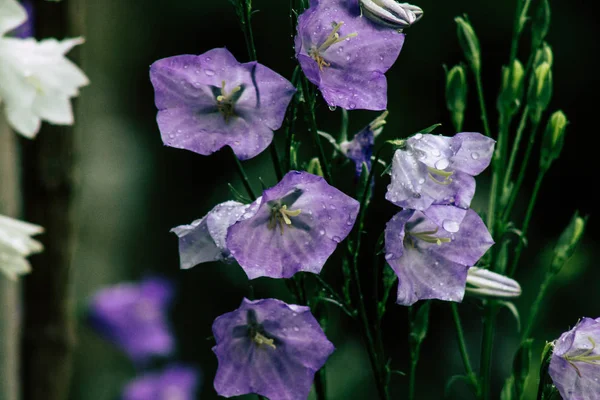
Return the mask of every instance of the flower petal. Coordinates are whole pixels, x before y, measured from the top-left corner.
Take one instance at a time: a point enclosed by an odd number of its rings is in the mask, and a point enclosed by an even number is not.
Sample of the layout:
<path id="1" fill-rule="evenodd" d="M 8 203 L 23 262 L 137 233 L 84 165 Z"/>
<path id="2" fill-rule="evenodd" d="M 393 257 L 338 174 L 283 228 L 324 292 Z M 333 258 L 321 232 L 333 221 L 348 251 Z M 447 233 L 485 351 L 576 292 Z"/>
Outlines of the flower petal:
<path id="1" fill-rule="evenodd" d="M 27 13 L 25 9 L 18 1 L 14 0 L 3 0 L 0 4 L 0 37 L 6 33 L 22 24 L 26 21 L 27 17 Z"/>
<path id="2" fill-rule="evenodd" d="M 477 175 L 484 171 L 489 165 L 494 151 L 495 141 L 479 133 L 471 132 L 463 132 L 455 135 L 452 139 L 452 146 L 456 153 L 452 159 L 450 168 L 459 171 L 466 173 L 473 176 Z"/>

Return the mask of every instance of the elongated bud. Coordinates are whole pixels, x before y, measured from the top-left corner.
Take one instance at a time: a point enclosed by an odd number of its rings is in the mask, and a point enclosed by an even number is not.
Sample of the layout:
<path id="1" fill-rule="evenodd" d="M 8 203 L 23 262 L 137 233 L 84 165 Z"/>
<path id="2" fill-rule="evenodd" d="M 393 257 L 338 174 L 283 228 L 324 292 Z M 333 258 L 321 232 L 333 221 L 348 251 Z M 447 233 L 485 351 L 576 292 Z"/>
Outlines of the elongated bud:
<path id="1" fill-rule="evenodd" d="M 561 111 L 556 111 L 550 118 L 547 124 L 543 140 L 541 153 L 540 166 L 542 169 L 546 169 L 550 167 L 551 163 L 559 157 L 562 150 L 566 128 L 568 122 L 565 114 Z"/>
<path id="2" fill-rule="evenodd" d="M 552 262 L 551 271 L 557 273 L 574 253 L 583 236 L 587 222 L 587 217 L 580 217 L 576 211 L 569 224 L 562 233 L 554 250 L 554 256 Z"/>
<path id="3" fill-rule="evenodd" d="M 316 175 L 323 177 L 323 172 L 319 159 L 315 157 L 311 159 L 307 168 L 307 172 Z"/>
<path id="4" fill-rule="evenodd" d="M 450 112 L 456 131 L 461 131 L 466 107 L 467 93 L 466 71 L 462 65 L 456 65 L 453 68 L 446 72 L 446 101 L 447 107 Z"/>
<path id="5" fill-rule="evenodd" d="M 510 67 L 503 67 L 502 72 L 502 84 L 497 106 L 500 112 L 508 116 L 513 115 L 519 107 L 523 94 L 524 68 L 519 60 L 515 59 Z"/>
<path id="6" fill-rule="evenodd" d="M 551 20 L 551 12 L 550 5 L 548 0 L 542 0 L 539 4 L 532 21 L 532 48 L 535 49 L 539 46 L 546 36 L 548 32 Z"/>
<path id="7" fill-rule="evenodd" d="M 536 52 L 534 60 L 534 67 L 536 68 L 540 65 L 545 62 L 552 66 L 553 64 L 553 55 L 552 48 L 545 41 L 540 48 Z"/>
<path id="8" fill-rule="evenodd" d="M 480 52 L 480 47 L 478 39 L 473 28 L 465 15 L 465 18 L 460 17 L 456 17 L 455 21 L 457 24 L 457 31 L 458 39 L 467 60 L 472 69 L 476 72 L 480 70 L 481 63 Z"/>
<path id="9" fill-rule="evenodd" d="M 376 23 L 401 30 L 409 27 L 421 19 L 423 15 L 423 11 L 420 7 L 405 3 L 399 3 L 394 0 L 359 0 L 363 15 L 370 19 Z"/>
<path id="10" fill-rule="evenodd" d="M 518 282 L 503 275 L 498 274 L 489 270 L 476 267 L 471 267 L 468 271 L 466 293 L 472 295 L 497 298 L 511 298 L 520 296 L 521 292 L 521 288 Z"/>
<path id="11" fill-rule="evenodd" d="M 544 62 L 536 68 L 533 81 L 529 88 L 528 97 L 528 104 L 532 111 L 532 120 L 539 121 L 542 113 L 546 108 L 551 100 L 553 88 L 553 84 L 551 66 L 546 62 Z"/>

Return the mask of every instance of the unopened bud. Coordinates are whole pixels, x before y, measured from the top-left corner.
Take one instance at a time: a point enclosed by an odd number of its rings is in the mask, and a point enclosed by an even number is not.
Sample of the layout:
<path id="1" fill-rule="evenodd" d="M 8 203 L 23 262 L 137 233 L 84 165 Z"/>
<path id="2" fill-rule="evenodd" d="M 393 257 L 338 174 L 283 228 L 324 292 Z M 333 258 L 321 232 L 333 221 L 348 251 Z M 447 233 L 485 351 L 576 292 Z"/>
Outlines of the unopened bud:
<path id="1" fill-rule="evenodd" d="M 457 31 L 458 39 L 467 60 L 474 71 L 479 71 L 481 66 L 480 51 L 480 47 L 478 39 L 473 28 L 470 23 L 466 18 L 456 17 L 455 20 L 457 24 Z"/>
<path id="2" fill-rule="evenodd" d="M 454 125 L 457 131 L 461 131 L 466 106 L 467 94 L 467 88 L 466 73 L 464 67 L 461 65 L 456 65 L 453 68 L 446 72 L 446 101 L 447 107 L 450 112 Z"/>
<path id="3" fill-rule="evenodd" d="M 546 169 L 550 167 L 551 163 L 559 157 L 562 150 L 566 128 L 568 122 L 565 114 L 561 111 L 555 111 L 548 121 L 543 139 L 541 154 L 540 165 L 542 169 Z"/>
<path id="4" fill-rule="evenodd" d="M 523 93 L 524 70 L 520 60 L 515 59 L 510 67 L 503 67 L 502 72 L 502 84 L 497 104 L 499 111 L 508 116 L 513 115 L 519 107 Z"/>
<path id="5" fill-rule="evenodd" d="M 540 120 L 542 112 L 546 109 L 552 97 L 553 85 L 551 66 L 546 61 L 538 66 L 535 70 L 533 81 L 529 88 L 528 97 L 528 104 L 532 111 L 532 119 L 536 122 Z"/>
<path id="6" fill-rule="evenodd" d="M 394 0 L 359 0 L 363 15 L 370 19 L 376 23 L 380 24 L 401 30 L 409 27 L 421 19 L 423 15 L 423 11 L 420 7 L 405 3 L 399 3 Z"/>
<path id="7" fill-rule="evenodd" d="M 542 0 L 539 4 L 532 21 L 532 48 L 535 49 L 539 46 L 546 36 L 548 32 L 551 20 L 551 11 L 550 6 L 548 0 Z"/>
<path id="8" fill-rule="evenodd" d="M 545 41 L 540 48 L 536 52 L 534 63 L 534 67 L 536 68 L 543 63 L 546 62 L 551 66 L 553 65 L 553 55 L 552 48 Z"/>
<path id="9" fill-rule="evenodd" d="M 587 222 L 587 217 L 583 218 L 579 216 L 578 212 L 575 212 L 569 224 L 562 233 L 554 250 L 554 257 L 552 263 L 552 272 L 557 273 L 574 253 L 583 236 Z"/>
<path id="10" fill-rule="evenodd" d="M 519 283 L 512 279 L 483 268 L 472 267 L 468 270 L 466 292 L 468 294 L 486 297 L 501 298 L 509 298 L 521 296 L 521 289 Z"/>

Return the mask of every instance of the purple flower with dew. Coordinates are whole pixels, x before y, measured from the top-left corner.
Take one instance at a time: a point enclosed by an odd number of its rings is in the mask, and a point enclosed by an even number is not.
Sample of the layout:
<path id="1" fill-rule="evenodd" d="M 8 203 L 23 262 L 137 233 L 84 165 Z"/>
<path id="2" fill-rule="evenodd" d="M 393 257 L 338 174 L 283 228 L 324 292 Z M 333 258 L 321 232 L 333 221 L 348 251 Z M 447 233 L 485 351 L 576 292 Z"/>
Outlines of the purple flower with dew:
<path id="1" fill-rule="evenodd" d="M 104 337 L 122 349 L 134 362 L 143 364 L 154 356 L 167 356 L 174 350 L 174 343 L 167 317 L 167 311 L 173 295 L 173 288 L 170 281 L 160 278 L 147 278 L 139 283 L 122 283 L 99 290 L 93 297 L 90 304 L 89 315 L 92 326 Z"/>
<path id="2" fill-rule="evenodd" d="M 337 106 L 347 109 L 385 110 L 387 105 L 387 82 L 384 74 L 393 65 L 400 53 L 404 40 L 404 35 L 392 29 L 378 25 L 361 16 L 361 12 L 357 0 L 311 0 L 309 9 L 299 16 L 297 34 L 295 41 L 296 56 L 307 78 L 314 84 L 318 86 L 325 100 L 331 108 Z"/>
<path id="3" fill-rule="evenodd" d="M 340 144 L 341 151 L 351 160 L 355 163 L 356 173 L 357 178 L 362 174 L 362 164 L 366 162 L 369 172 L 372 164 L 372 156 L 375 138 L 380 134 L 386 122 L 385 119 L 388 114 L 387 110 L 356 134 L 351 141 L 345 141 Z"/>
<path id="4" fill-rule="evenodd" d="M 329 341 L 308 307 L 296 305 L 289 305 L 277 299 L 268 299 L 252 301 L 245 299 L 237 310 L 218 317 L 213 324 L 212 330 L 217 343 L 213 350 L 218 359 L 218 367 L 214 383 L 214 387 L 219 395 L 229 397 L 252 393 L 264 396 L 272 400 L 306 400 L 309 394 L 315 373 L 321 368 L 334 350 L 333 344 Z"/>
<path id="5" fill-rule="evenodd" d="M 209 155 L 225 146 L 230 146 L 238 158 L 242 160 L 252 158 L 266 149 L 273 139 L 273 132 L 281 126 L 289 103 L 295 91 L 293 85 L 283 77 L 258 62 L 239 63 L 226 48 L 216 48 L 200 55 L 181 55 L 162 59 L 153 63 L 150 69 L 150 78 L 155 90 L 155 103 L 158 110 L 157 120 L 164 143 L 168 146 L 189 150 L 204 155 Z"/>
<path id="6" fill-rule="evenodd" d="M 243 214 L 247 210 L 248 206 L 234 201 L 227 201 L 216 206 L 204 217 L 195 221 L 188 225 L 183 225 L 176 227 L 170 230 L 179 236 L 179 243 L 180 263 L 181 269 L 189 269 L 201 263 L 215 261 L 230 261 L 232 258 L 226 246 L 226 237 L 228 228 L 240 219 Z"/>
<path id="7" fill-rule="evenodd" d="M 264 191 L 262 197 L 253 203 L 241 220 L 229 228 L 226 243 L 231 254 L 238 262 L 250 279 L 265 276 L 275 278 L 288 278 L 300 271 L 319 273 L 328 258 L 334 251 L 336 247 L 351 231 L 355 222 L 359 208 L 358 202 L 327 183 L 322 177 L 299 171 L 291 171 L 275 186 Z"/>
<path id="8" fill-rule="evenodd" d="M 494 150 L 495 141 L 479 133 L 463 132 L 451 137 L 428 134 L 416 134 L 405 141 L 404 145 L 395 152 L 392 163 L 391 183 L 388 187 L 386 195 L 387 200 L 400 207 L 424 211 L 433 204 L 451 204 L 465 209 L 469 207 L 475 192 L 475 181 L 473 177 L 485 170 L 489 164 Z"/>
<path id="9" fill-rule="evenodd" d="M 564 399 L 573 400 L 600 400 L 600 319 L 583 318 L 573 329 L 562 334 L 559 339 L 554 342 L 554 348 L 549 367 L 549 373 L 560 394 Z"/>
<path id="10" fill-rule="evenodd" d="M 442 205 L 435 205 L 423 212 L 415 210 L 404 210 L 396 214 L 387 224 L 385 231 L 386 260 L 399 278 L 397 304 L 409 306 L 422 299 L 438 299 L 448 301 L 460 302 L 464 296 L 467 278 L 467 271 L 481 258 L 494 242 L 481 218 L 472 210 L 465 210 L 454 206 Z"/>
<path id="11" fill-rule="evenodd" d="M 188 366 L 175 364 L 167 366 L 163 371 L 146 373 L 127 384 L 123 391 L 122 400 L 195 400 L 201 381 L 201 373 L 196 369 Z"/>

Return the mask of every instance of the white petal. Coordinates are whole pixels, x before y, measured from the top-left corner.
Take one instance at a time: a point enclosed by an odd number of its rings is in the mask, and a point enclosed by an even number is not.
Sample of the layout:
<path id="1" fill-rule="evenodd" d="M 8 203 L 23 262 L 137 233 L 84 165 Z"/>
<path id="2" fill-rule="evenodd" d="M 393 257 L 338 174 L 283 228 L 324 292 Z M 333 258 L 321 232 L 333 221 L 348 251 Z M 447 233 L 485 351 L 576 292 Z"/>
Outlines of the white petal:
<path id="1" fill-rule="evenodd" d="M 69 98 L 58 96 L 54 97 L 47 95 L 37 96 L 34 102 L 33 108 L 33 112 L 41 118 L 54 124 L 65 125 L 72 125 L 74 122 L 73 112 Z"/>
<path id="2" fill-rule="evenodd" d="M 0 0 L 0 36 L 17 27 L 27 20 L 27 13 L 25 9 L 18 1 L 14 0 Z"/>
<path id="3" fill-rule="evenodd" d="M 8 121 L 12 128 L 16 130 L 17 132 L 30 139 L 35 137 L 39 131 L 41 124 L 40 118 L 33 113 L 32 109 L 28 108 L 19 108 L 7 106 L 5 110 Z"/>

